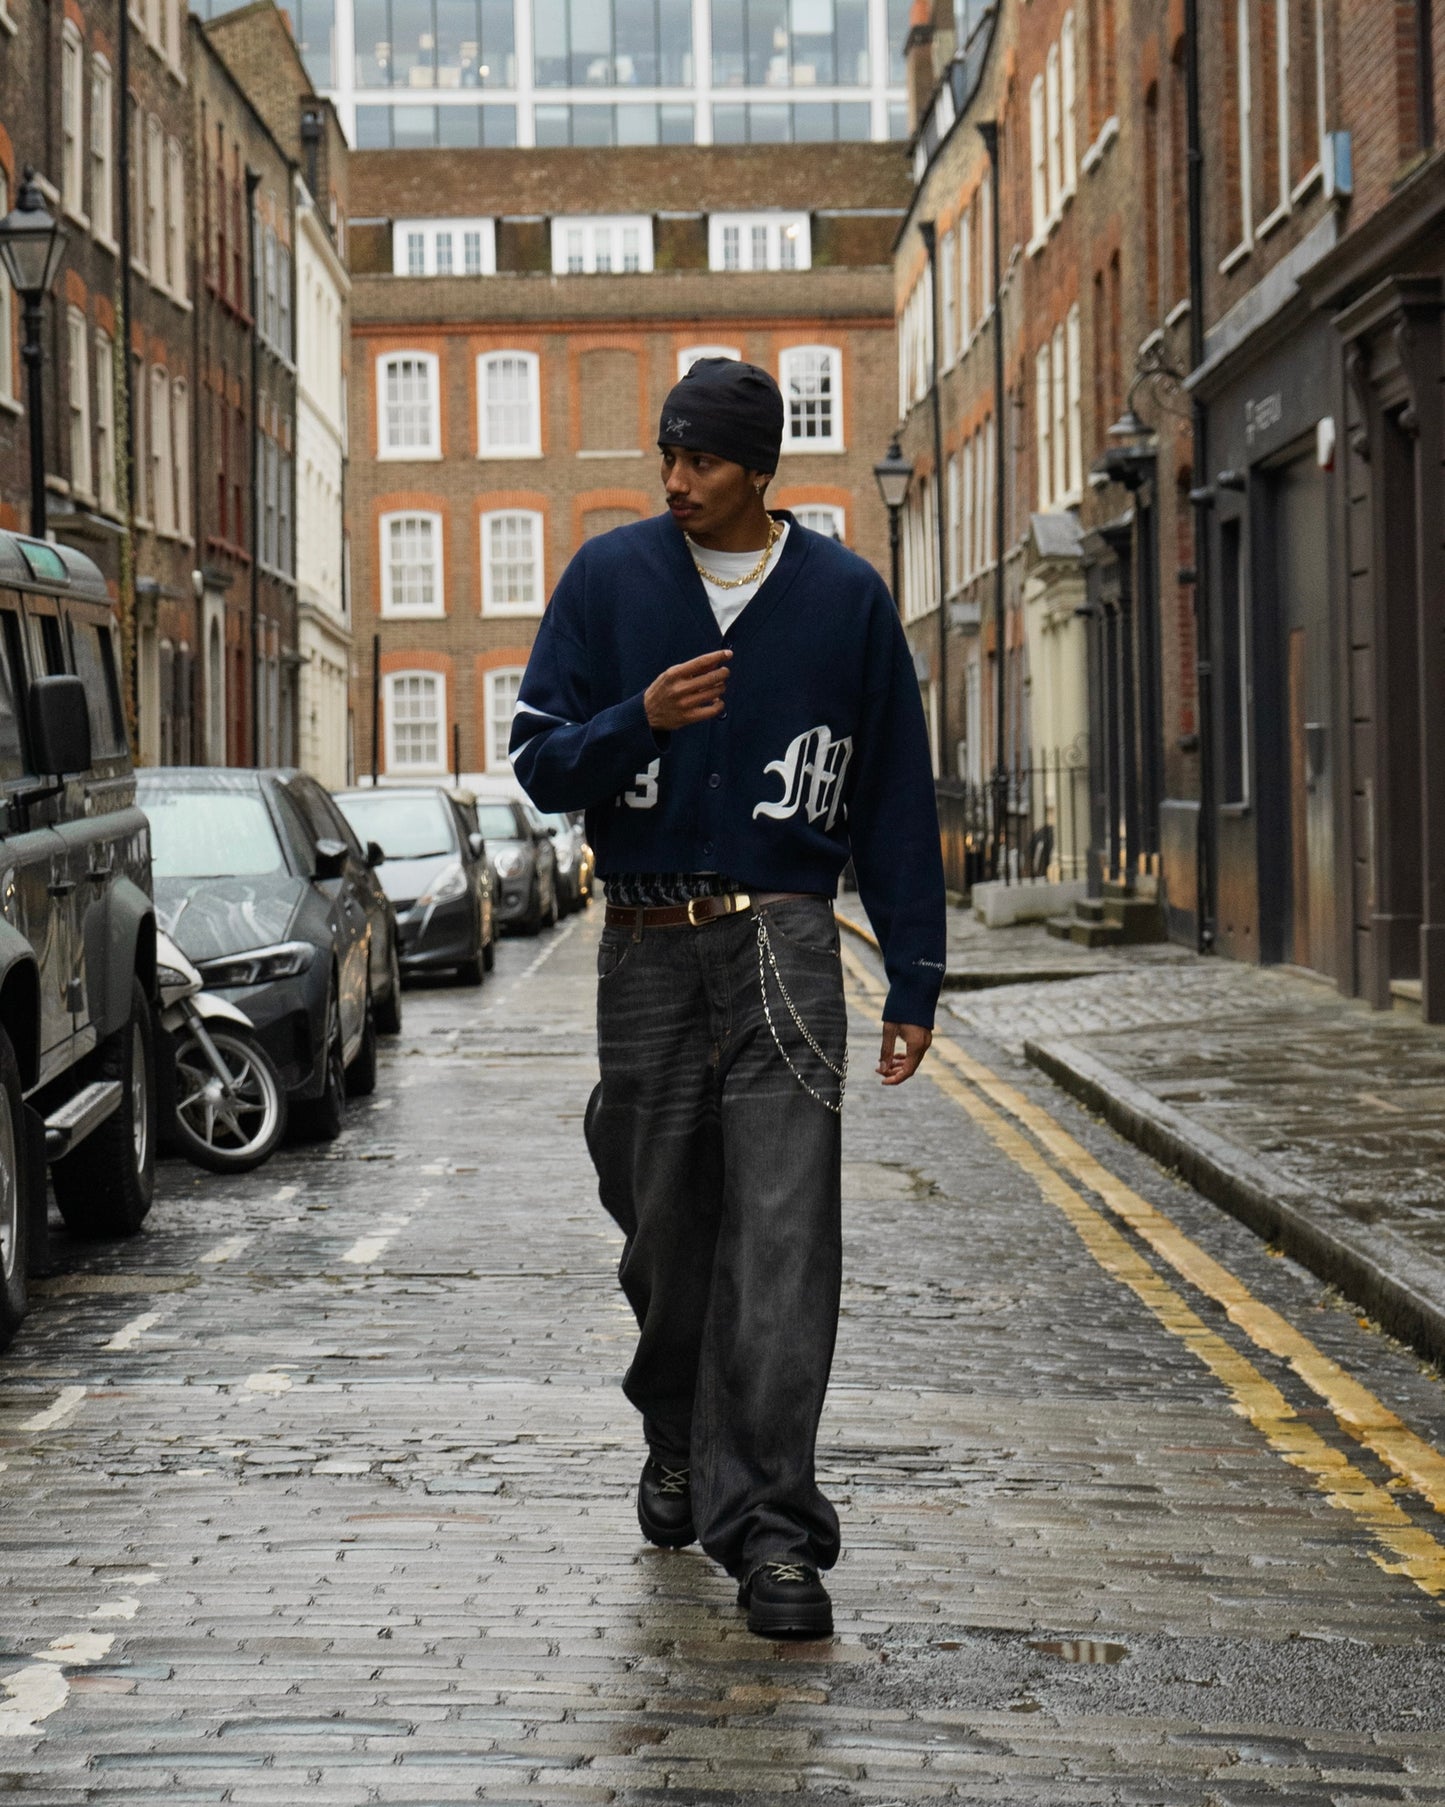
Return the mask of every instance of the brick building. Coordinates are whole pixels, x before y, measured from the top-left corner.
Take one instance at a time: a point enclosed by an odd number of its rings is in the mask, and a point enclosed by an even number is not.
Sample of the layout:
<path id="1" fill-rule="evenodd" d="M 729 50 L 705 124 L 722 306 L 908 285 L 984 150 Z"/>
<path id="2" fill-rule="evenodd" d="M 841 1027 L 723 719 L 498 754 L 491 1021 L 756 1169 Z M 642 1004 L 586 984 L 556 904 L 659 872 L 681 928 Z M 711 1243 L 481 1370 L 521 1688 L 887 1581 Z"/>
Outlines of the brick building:
<path id="1" fill-rule="evenodd" d="M 294 488 L 296 615 L 296 657 L 297 760 L 328 785 L 344 785 L 351 775 L 350 689 L 352 652 L 345 511 L 347 480 L 346 404 L 350 339 L 350 279 L 346 264 L 349 205 L 349 155 L 334 108 L 314 92 L 285 16 L 268 0 L 252 0 L 252 4 L 217 17 L 206 32 L 290 163 L 295 300 L 292 325 L 295 373 Z"/>
<path id="2" fill-rule="evenodd" d="M 5 13 L 6 54 L 0 80 L 0 171 L 8 210 L 27 164 L 37 169 L 49 205 L 67 229 L 65 257 L 43 315 L 44 441 L 49 530 L 95 559 L 111 587 L 122 628 L 131 708 L 134 647 L 164 597 L 186 593 L 192 561 L 188 409 L 193 382 L 186 216 L 187 97 L 183 10 L 172 0 L 138 0 L 131 6 L 70 0 L 61 8 L 25 3 Z M 29 530 L 29 429 L 19 349 L 19 300 L 0 282 L 0 520 Z"/>
<path id="3" fill-rule="evenodd" d="M 565 563 L 584 539 L 661 507 L 653 436 L 662 399 L 690 360 L 704 351 L 739 355 L 777 374 L 790 410 L 783 458 L 769 497 L 886 567 L 886 522 L 870 468 L 886 448 L 894 413 L 890 245 L 907 201 L 907 170 L 888 144 L 796 146 L 785 159 L 754 146 L 609 151 L 603 181 L 595 156 L 572 150 L 480 153 L 359 152 L 353 160 L 352 508 L 357 642 L 379 644 L 377 769 L 384 774 L 504 771 L 512 706 L 539 615 Z M 358 761 L 367 770 L 372 758 L 370 684 L 358 700 Z"/>
<path id="4" fill-rule="evenodd" d="M 905 443 L 915 466 L 904 611 L 933 685 L 944 667 L 940 770 L 977 778 L 993 749 L 988 614 L 969 579 L 969 487 L 962 453 L 987 404 L 995 320 L 982 331 L 962 248 L 985 162 L 977 123 L 999 125 L 1004 427 L 1005 758 L 1024 760 L 1072 733 L 1080 678 L 1087 697 L 1088 871 L 1094 893 L 1114 887 L 1115 922 L 1145 933 L 1150 911 L 1169 932 L 1238 957 L 1305 965 L 1379 1004 L 1418 995 L 1428 1019 L 1445 1020 L 1445 608 L 1438 533 L 1445 181 L 1435 122 L 1445 19 L 1421 0 L 1201 0 L 1195 44 L 1182 0 L 1008 0 L 1000 7 L 916 0 L 909 46 L 916 190 L 895 263 Z M 1053 878 L 1065 879 L 1063 825 L 1034 795 L 1027 823 L 1053 827 Z M 944 444 L 941 560 L 931 411 L 938 395 Z M 1197 194 L 1188 180 L 1191 126 L 1200 152 Z M 981 709 L 970 688 L 975 661 L 986 662 Z"/>

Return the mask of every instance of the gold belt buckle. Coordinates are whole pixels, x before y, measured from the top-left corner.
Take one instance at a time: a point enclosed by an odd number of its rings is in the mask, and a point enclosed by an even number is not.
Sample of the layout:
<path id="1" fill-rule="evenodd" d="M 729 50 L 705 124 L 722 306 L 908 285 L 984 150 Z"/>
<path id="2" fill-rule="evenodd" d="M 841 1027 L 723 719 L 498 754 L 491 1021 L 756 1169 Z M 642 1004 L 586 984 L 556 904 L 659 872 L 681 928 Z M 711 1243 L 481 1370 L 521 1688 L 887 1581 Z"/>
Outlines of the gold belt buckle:
<path id="1" fill-rule="evenodd" d="M 713 896 L 689 899 L 686 907 L 688 923 L 692 926 L 702 926 L 712 919 L 712 915 L 699 916 L 694 913 L 697 906 L 721 902 L 724 906 L 721 914 L 731 914 L 747 910 L 751 904 L 750 896 L 745 893 L 726 894 L 720 898 Z"/>
<path id="2" fill-rule="evenodd" d="M 695 914 L 695 906 L 712 900 L 708 898 L 694 898 L 688 900 L 686 908 L 687 920 L 690 926 L 701 926 L 711 918 L 705 916 L 700 917 Z"/>

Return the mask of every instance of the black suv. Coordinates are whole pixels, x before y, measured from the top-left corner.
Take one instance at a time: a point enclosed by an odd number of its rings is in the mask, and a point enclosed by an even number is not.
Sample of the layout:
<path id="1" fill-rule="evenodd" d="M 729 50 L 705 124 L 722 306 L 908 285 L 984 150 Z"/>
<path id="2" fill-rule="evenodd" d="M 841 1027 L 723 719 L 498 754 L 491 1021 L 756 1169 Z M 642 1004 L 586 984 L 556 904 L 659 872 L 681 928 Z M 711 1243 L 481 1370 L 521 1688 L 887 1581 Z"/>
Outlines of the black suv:
<path id="1" fill-rule="evenodd" d="M 119 642 L 107 588 L 95 564 L 73 550 L 0 531 L 0 1348 L 10 1340 L 25 1311 L 27 1275 L 46 1257 L 46 1165 L 67 1227 L 81 1237 L 133 1234 L 149 1210 L 154 1187 L 155 1111 L 153 1020 L 156 957 L 148 822 L 136 806 L 121 691 Z"/>

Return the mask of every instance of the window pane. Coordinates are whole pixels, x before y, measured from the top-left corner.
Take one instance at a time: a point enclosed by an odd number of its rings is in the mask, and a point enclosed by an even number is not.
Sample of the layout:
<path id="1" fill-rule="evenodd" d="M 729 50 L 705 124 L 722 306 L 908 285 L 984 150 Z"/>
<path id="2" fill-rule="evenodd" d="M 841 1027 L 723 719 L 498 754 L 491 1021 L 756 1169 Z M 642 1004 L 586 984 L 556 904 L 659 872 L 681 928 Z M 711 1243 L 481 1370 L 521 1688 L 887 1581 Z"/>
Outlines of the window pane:
<path id="1" fill-rule="evenodd" d="M 836 83 L 846 86 L 866 86 L 870 79 L 870 64 L 868 42 L 868 0 L 835 0 L 836 30 Z"/>
<path id="2" fill-rule="evenodd" d="M 356 144 L 359 149 L 380 148 L 389 148 L 391 144 L 392 109 L 388 106 L 357 106 L 356 113 Z"/>
<path id="3" fill-rule="evenodd" d="M 540 600 L 534 527 L 536 516 L 524 513 L 491 515 L 487 523 L 488 588 L 489 602 L 498 607 L 535 607 Z"/>
<path id="4" fill-rule="evenodd" d="M 715 104 L 713 111 L 713 138 L 715 143 L 744 143 L 747 138 L 747 109 L 740 103 Z"/>
<path id="5" fill-rule="evenodd" d="M 570 0 L 570 81 L 572 85 L 610 85 L 613 79 L 612 56 L 612 23 L 609 6 L 602 0 Z"/>
<path id="6" fill-rule="evenodd" d="M 475 147 L 482 143 L 481 109 L 471 106 L 440 106 L 437 110 L 439 143 L 444 146 Z"/>
<path id="7" fill-rule="evenodd" d="M 833 358 L 826 350 L 804 349 L 787 354 L 785 393 L 788 410 L 788 437 L 794 443 L 829 441 L 834 437 L 834 383 Z"/>
<path id="8" fill-rule="evenodd" d="M 535 81 L 538 86 L 568 86 L 568 37 L 566 0 L 533 0 L 534 57 Z"/>
<path id="9" fill-rule="evenodd" d="M 518 698 L 523 674 L 519 669 L 488 673 L 491 736 L 488 752 L 488 766 L 494 769 L 509 765 L 508 746 L 512 719 Z M 508 838 L 507 828 L 500 824 L 491 831 L 500 839 Z M 514 824 L 509 831 L 514 839 L 517 832 Z"/>
<path id="10" fill-rule="evenodd" d="M 663 104 L 660 108 L 660 142 L 666 144 L 694 143 L 696 134 L 695 111 L 691 105 L 675 104 Z"/>
<path id="11" fill-rule="evenodd" d="M 482 58 L 476 0 L 436 0 L 436 85 L 441 88 L 475 87 L 478 83 L 478 69 Z"/>
<path id="12" fill-rule="evenodd" d="M 318 89 L 330 89 L 333 85 L 333 71 L 335 64 L 335 0 L 291 0 L 290 8 L 298 46 L 313 84 Z"/>
<path id="13" fill-rule="evenodd" d="M 619 85 L 656 86 L 659 82 L 655 9 L 654 0 L 615 0 L 615 79 Z M 604 9 L 598 0 L 592 0 L 600 13 Z"/>
<path id="14" fill-rule="evenodd" d="M 831 85 L 835 82 L 834 8 L 833 0 L 792 0 L 792 42 L 791 46 L 792 78 L 795 83 L 818 86 Z"/>
<path id="15" fill-rule="evenodd" d="M 431 449 L 431 416 L 430 367 L 420 359 L 394 358 L 385 365 L 386 419 L 386 443 L 390 449 Z"/>
<path id="16" fill-rule="evenodd" d="M 616 143 L 620 145 L 633 145 L 656 144 L 659 136 L 658 123 L 658 107 L 648 104 L 621 104 L 616 109 Z"/>
<path id="17" fill-rule="evenodd" d="M 849 101 L 838 103 L 836 107 L 836 138 L 843 141 L 868 141 L 871 136 L 871 110 L 867 102 Z"/>
<path id="18" fill-rule="evenodd" d="M 481 109 L 483 144 L 490 148 L 512 148 L 517 143 L 516 107 L 511 105 L 492 105 Z"/>
<path id="19" fill-rule="evenodd" d="M 535 110 L 535 142 L 540 147 L 566 146 L 570 141 L 570 108 L 563 106 L 552 106 L 538 105 Z"/>
<path id="20" fill-rule="evenodd" d="M 396 147 L 418 148 L 432 146 L 436 139 L 436 108 L 432 106 L 398 106 L 393 109 L 393 141 Z"/>
<path id="21" fill-rule="evenodd" d="M 517 78 L 513 0 L 480 0 L 482 62 L 477 75 L 483 85 L 515 87 Z"/>
<path id="22" fill-rule="evenodd" d="M 791 134 L 790 108 L 785 104 L 756 104 L 748 107 L 748 141 L 755 143 L 781 143 L 789 141 Z"/>
<path id="23" fill-rule="evenodd" d="M 744 24 L 744 0 L 712 0 L 712 71 L 714 86 L 740 86 L 746 81 L 746 42 Z"/>
<path id="24" fill-rule="evenodd" d="M 393 756 L 397 768 L 433 769 L 439 766 L 441 744 L 439 682 L 434 676 L 417 673 L 394 676 L 389 681 Z"/>
<path id="25" fill-rule="evenodd" d="M 903 87 L 907 80 L 905 46 L 909 30 L 911 0 L 887 0 L 888 78 L 889 86 Z M 894 135 L 907 136 L 906 132 Z"/>
<path id="26" fill-rule="evenodd" d="M 793 138 L 801 142 L 824 142 L 833 140 L 836 136 L 836 110 L 832 103 L 802 103 L 793 106 Z"/>
<path id="27" fill-rule="evenodd" d="M 354 13 L 356 81 L 361 88 L 390 86 L 391 47 L 388 0 L 354 0 Z"/>
<path id="28" fill-rule="evenodd" d="M 93 754 L 98 757 L 110 757 L 125 751 L 126 743 L 121 722 L 113 649 L 109 639 L 110 629 L 72 618 L 70 623 L 72 648 L 76 674 L 84 681 L 90 723 Z"/>
<path id="29" fill-rule="evenodd" d="M 615 109 L 609 105 L 580 104 L 571 109 L 572 120 L 571 143 L 580 146 L 609 146 L 614 143 L 615 121 Z"/>
<path id="30" fill-rule="evenodd" d="M 429 88 L 435 85 L 435 34 L 431 0 L 392 0 L 392 85 L 407 88 Z"/>
<path id="31" fill-rule="evenodd" d="M 747 13 L 747 79 L 750 85 L 786 85 L 789 78 L 787 0 L 751 0 Z"/>
<path id="32" fill-rule="evenodd" d="M 482 270 L 482 252 L 481 233 L 477 231 L 467 231 L 464 235 L 464 272 L 468 275 L 479 275 Z"/>
<path id="33" fill-rule="evenodd" d="M 388 554 L 391 607 L 399 609 L 431 609 L 437 604 L 435 524 L 431 518 L 422 516 L 405 516 L 390 521 Z"/>
<path id="34" fill-rule="evenodd" d="M 659 35 L 658 84 L 666 86 L 691 86 L 693 79 L 694 62 L 691 0 L 658 0 Z"/>
<path id="35" fill-rule="evenodd" d="M 490 449 L 518 447 L 530 448 L 534 441 L 531 369 L 530 359 L 520 356 L 498 355 L 487 359 L 484 368 L 485 422 L 485 444 Z"/>

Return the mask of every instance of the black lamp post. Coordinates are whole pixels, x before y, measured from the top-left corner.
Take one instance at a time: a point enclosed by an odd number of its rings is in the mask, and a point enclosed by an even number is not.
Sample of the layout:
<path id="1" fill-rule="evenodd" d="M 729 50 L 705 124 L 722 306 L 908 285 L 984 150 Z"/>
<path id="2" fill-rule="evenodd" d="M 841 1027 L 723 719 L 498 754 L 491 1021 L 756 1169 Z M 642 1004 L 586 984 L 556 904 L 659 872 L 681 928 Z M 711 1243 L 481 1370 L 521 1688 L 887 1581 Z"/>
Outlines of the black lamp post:
<path id="1" fill-rule="evenodd" d="M 15 207 L 0 223 L 0 257 L 10 281 L 23 302 L 23 356 L 27 371 L 27 404 L 29 420 L 32 537 L 45 538 L 46 531 L 41 330 L 44 298 L 51 289 L 65 250 L 66 231 L 45 206 L 32 168 L 26 168 Z"/>
<path id="2" fill-rule="evenodd" d="M 895 603 L 901 610 L 900 581 L 900 533 L 899 518 L 912 477 L 912 465 L 901 452 L 898 439 L 894 434 L 886 457 L 873 467 L 880 495 L 889 513 L 889 524 L 892 592 Z"/>

